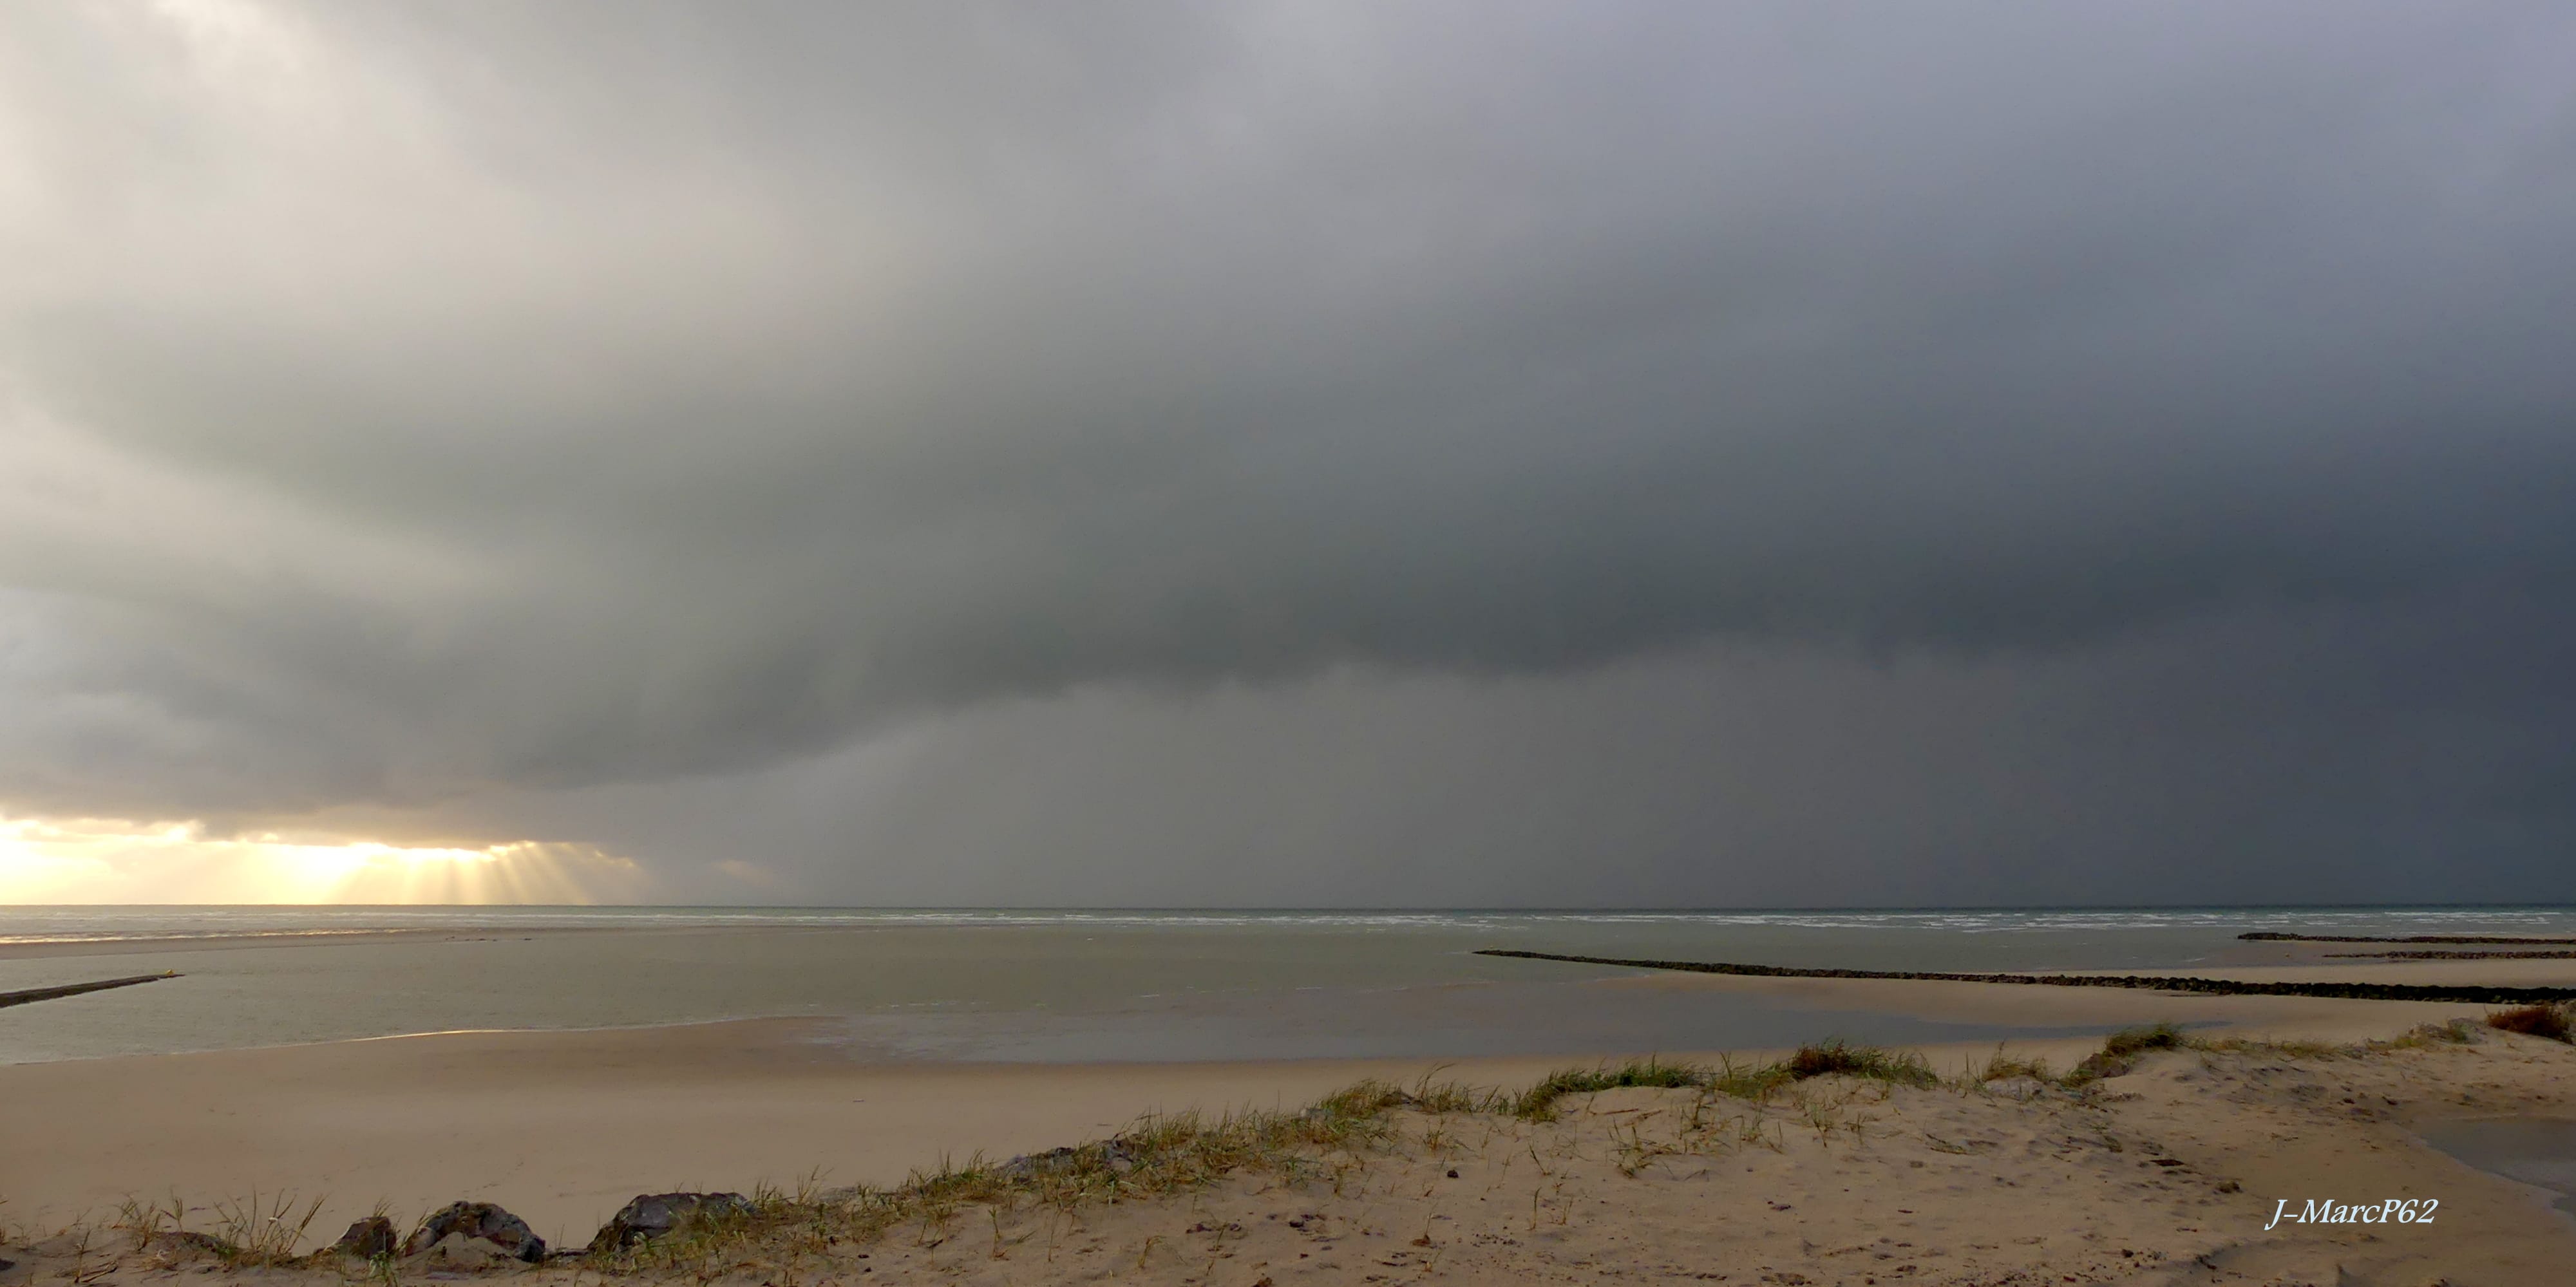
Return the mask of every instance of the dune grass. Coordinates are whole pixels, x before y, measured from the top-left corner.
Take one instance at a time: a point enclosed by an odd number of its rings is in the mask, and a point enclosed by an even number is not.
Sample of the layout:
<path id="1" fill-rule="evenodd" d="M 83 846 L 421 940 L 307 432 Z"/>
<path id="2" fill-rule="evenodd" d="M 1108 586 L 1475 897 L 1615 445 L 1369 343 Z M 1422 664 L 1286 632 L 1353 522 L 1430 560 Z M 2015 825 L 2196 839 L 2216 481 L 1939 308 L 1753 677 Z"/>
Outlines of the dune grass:
<path id="1" fill-rule="evenodd" d="M 1512 1116 L 1535 1121 L 1552 1119 L 1558 1101 L 1567 1096 L 1634 1087 L 1706 1090 L 1739 1098 L 1758 1099 L 1797 1082 L 1831 1074 L 1912 1086 L 1931 1086 L 1942 1080 L 1920 1056 L 1834 1040 L 1802 1046 L 1785 1061 L 1744 1067 L 1724 1058 L 1715 1066 L 1650 1058 L 1618 1065 L 1560 1070 L 1517 1094 L 1502 1097 L 1497 1106 Z"/>
<path id="2" fill-rule="evenodd" d="M 2576 1043 L 2576 1024 L 2571 1024 L 2570 1007 L 2564 1004 L 2535 1004 L 2490 1012 L 2485 1019 L 2486 1025 L 2501 1031 L 2543 1038 L 2564 1043 Z"/>
<path id="3" fill-rule="evenodd" d="M 1784 1065 L 1792 1081 L 1827 1075 L 1842 1075 L 1919 1087 L 1937 1084 L 1940 1079 L 1919 1055 L 1864 1046 L 1852 1046 L 1837 1040 L 1801 1047 Z"/>
<path id="4" fill-rule="evenodd" d="M 1502 1110 L 1515 1117 L 1535 1121 L 1550 1120 L 1555 1114 L 1557 1103 L 1566 1096 L 1635 1087 L 1670 1088 L 1695 1088 L 1710 1085 L 1712 1070 L 1700 1065 L 1668 1062 L 1656 1057 L 1615 1066 L 1561 1069 L 1504 1101 Z"/>
<path id="5" fill-rule="evenodd" d="M 960 1219 L 971 1207 L 988 1210 L 999 1250 L 1003 1216 L 1030 1207 L 1070 1213 L 1087 1204 L 1137 1200 L 1210 1183 L 1239 1171 L 1267 1171 L 1288 1180 L 1342 1181 L 1360 1164 L 1360 1155 L 1392 1142 L 1395 1108 L 1438 1113 L 1489 1110 L 1494 1094 L 1426 1079 L 1409 1088 L 1373 1080 L 1358 1082 L 1295 1112 L 1178 1113 L 1150 1116 L 1112 1138 L 1000 1163 L 978 1156 L 914 1173 L 896 1185 L 823 1190 L 812 1181 L 794 1194 L 768 1188 L 753 1194 L 750 1213 L 704 1221 L 678 1234 L 627 1248 L 586 1253 L 588 1266 L 605 1273 L 697 1267 L 755 1245 L 791 1254 L 820 1254 L 842 1242 L 866 1243 L 909 1235 L 917 1245 L 933 1246 L 957 1236 Z"/>
<path id="6" fill-rule="evenodd" d="M 812 1183 L 792 1194 L 768 1189 L 754 1195 L 752 1211 L 623 1250 L 589 1253 L 587 1265 L 604 1273 L 707 1267 L 755 1245 L 778 1254 L 820 1254 L 840 1243 L 905 1238 L 925 1247 L 966 1235 L 971 1209 L 985 1210 L 999 1251 L 1006 1219 L 1028 1209 L 1050 1209 L 1069 1215 L 1084 1205 L 1150 1198 L 1249 1171 L 1340 1188 L 1376 1152 L 1397 1142 L 1397 1110 L 1429 1115 L 1496 1114 L 1533 1122 L 1552 1120 L 1567 1097 L 1631 1087 L 1689 1089 L 1756 1100 L 1802 1081 L 1832 1074 L 1909 1086 L 1936 1086 L 1941 1080 L 1919 1056 L 1838 1042 L 1806 1046 L 1782 1062 L 1750 1066 L 1723 1060 L 1714 1065 L 1652 1059 L 1559 1071 L 1516 1093 L 1424 1078 L 1409 1087 L 1364 1080 L 1294 1112 L 1182 1113 L 1150 1117 L 1110 1139 L 998 1164 L 979 1156 L 914 1174 L 898 1185 L 822 1191 Z"/>
<path id="7" fill-rule="evenodd" d="M 263 1195 L 254 1189 L 247 1198 L 215 1203 L 211 1228 L 190 1231 L 186 1226 L 187 1206 L 175 1193 L 165 1204 L 126 1199 L 112 1228 L 131 1237 L 135 1251 L 174 1260 L 201 1251 L 239 1268 L 293 1264 L 324 1201 L 320 1196 L 300 1205 L 292 1191 Z"/>
<path id="8" fill-rule="evenodd" d="M 2109 1058 L 2128 1058 L 2150 1050 L 2184 1048 L 2190 1041 L 2181 1030 L 2171 1023 L 2158 1023 L 2150 1026 L 2122 1029 L 2110 1035 L 2106 1040 L 2100 1054 Z"/>
<path id="9" fill-rule="evenodd" d="M 2107 1037 L 2102 1048 L 2082 1061 L 2066 1077 L 2065 1084 L 2080 1087 L 2102 1079 L 2124 1075 L 2135 1067 L 2139 1056 L 2149 1051 L 2186 1048 L 2197 1044 L 2171 1023 L 2160 1023 L 2149 1026 L 2122 1029 Z"/>
<path id="10" fill-rule="evenodd" d="M 2026 1059 L 2008 1055 L 2001 1043 L 1981 1067 L 1972 1065 L 1964 1070 L 1960 1080 L 1974 1087 L 1998 1081 L 2025 1079 L 2046 1084 L 2056 1084 L 2060 1080 L 2045 1059 Z"/>
<path id="11" fill-rule="evenodd" d="M 2397 1037 L 2372 1044 L 2376 1047 L 2394 1049 L 2410 1049 L 2467 1045 L 2477 1041 L 2476 1025 L 2465 1019 L 2454 1019 L 2442 1024 L 2420 1024 Z"/>

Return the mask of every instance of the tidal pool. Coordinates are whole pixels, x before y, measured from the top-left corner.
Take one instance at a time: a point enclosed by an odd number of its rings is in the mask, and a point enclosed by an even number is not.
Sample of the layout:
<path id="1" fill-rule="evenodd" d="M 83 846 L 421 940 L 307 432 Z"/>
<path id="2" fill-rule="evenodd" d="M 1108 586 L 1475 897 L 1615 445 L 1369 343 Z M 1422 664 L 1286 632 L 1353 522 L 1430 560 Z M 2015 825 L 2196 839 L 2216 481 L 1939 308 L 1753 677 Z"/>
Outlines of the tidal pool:
<path id="1" fill-rule="evenodd" d="M 2576 1218 L 2576 1120 L 2530 1117 L 2515 1118 L 2453 1121 L 2426 1125 L 2418 1131 L 2434 1147 L 2471 1167 L 2552 1191 L 2559 1195 L 2553 1206 Z"/>

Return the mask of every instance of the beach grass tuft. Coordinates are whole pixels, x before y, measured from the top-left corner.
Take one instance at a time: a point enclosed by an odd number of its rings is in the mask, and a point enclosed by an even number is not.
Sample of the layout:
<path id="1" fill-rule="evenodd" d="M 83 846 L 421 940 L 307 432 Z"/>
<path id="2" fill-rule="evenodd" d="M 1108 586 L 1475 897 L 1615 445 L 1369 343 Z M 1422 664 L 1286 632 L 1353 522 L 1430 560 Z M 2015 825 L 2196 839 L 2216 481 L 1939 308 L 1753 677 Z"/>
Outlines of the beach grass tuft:
<path id="1" fill-rule="evenodd" d="M 1784 1065 L 1793 1081 L 1828 1075 L 1840 1075 L 1920 1087 L 1937 1084 L 1940 1078 L 1918 1054 L 1891 1052 L 1875 1047 L 1850 1045 L 1838 1040 L 1801 1047 Z"/>
<path id="2" fill-rule="evenodd" d="M 2207 1038 L 2191 1036 L 2169 1022 L 2123 1029 L 2108 1036 L 2102 1047 L 2058 1081 L 2068 1088 L 2079 1089 L 2101 1080 L 2123 1076 L 2135 1068 L 2141 1056 L 2158 1050 L 2189 1050 L 2204 1053 L 2258 1053 L 2269 1057 L 2299 1059 L 2330 1059 L 2359 1055 L 2373 1047 L 2300 1038 Z M 2389 1047 L 2422 1043 L 2400 1039 L 2375 1045 Z M 2466 1036 L 2444 1036 L 2443 1040 L 2467 1040 Z"/>
<path id="3" fill-rule="evenodd" d="M 246 1198 L 215 1203 L 211 1230 L 186 1229 L 187 1206 L 175 1193 L 166 1204 L 124 1199 L 112 1227 L 132 1237 L 134 1251 L 160 1256 L 166 1263 L 202 1253 L 236 1267 L 266 1267 L 296 1263 L 299 1249 L 325 1200 L 318 1196 L 299 1208 L 293 1193 L 273 1193 L 264 1197 L 255 1190 Z"/>
<path id="4" fill-rule="evenodd" d="M 2465 1019 L 2453 1019 L 2445 1023 L 2436 1024 L 2432 1023 L 2420 1024 L 2397 1037 L 2372 1045 L 2395 1049 L 2406 1049 L 2473 1044 L 2477 1040 L 2476 1025 Z"/>
<path id="5" fill-rule="evenodd" d="M 1503 1093 L 1493 1089 L 1472 1087 L 1453 1080 L 1433 1081 L 1433 1077 L 1439 1070 L 1435 1069 L 1422 1075 L 1408 1092 L 1408 1108 L 1436 1115 L 1494 1112 Z"/>
<path id="6" fill-rule="evenodd" d="M 1971 1085 L 1979 1086 L 1998 1081 L 2025 1079 L 2052 1085 L 2059 1080 L 2045 1059 L 2025 1059 L 2008 1056 L 2000 1044 L 1981 1069 L 1972 1069 L 1965 1079 Z"/>
<path id="7" fill-rule="evenodd" d="M 2107 1037 L 2101 1054 L 2113 1058 L 2127 1058 L 2150 1050 L 2177 1049 L 2188 1045 L 2188 1039 L 2182 1031 L 2170 1023 L 2159 1023 L 2149 1026 L 2123 1029 Z"/>
<path id="8" fill-rule="evenodd" d="M 1514 1116 L 1533 1121 L 1552 1119 L 1558 1101 L 1567 1096 L 1625 1088 L 1698 1088 L 1710 1085 L 1709 1070 L 1699 1065 L 1670 1062 L 1652 1057 L 1619 1065 L 1559 1070 L 1508 1100 L 1507 1111 Z"/>
<path id="9" fill-rule="evenodd" d="M 2564 1043 L 2576 1042 L 2576 1024 L 2571 1024 L 2570 1007 L 2563 1004 L 2535 1004 L 2490 1012 L 2485 1019 L 2486 1025 L 2501 1031 L 2543 1038 Z"/>
<path id="10" fill-rule="evenodd" d="M 1702 1089 L 1737 1098 L 1760 1099 L 1794 1083 L 1818 1077 L 1838 1075 L 1916 1087 L 1936 1085 L 1941 1079 L 1920 1056 L 1832 1040 L 1800 1047 L 1786 1061 L 1741 1067 L 1726 1059 L 1715 1066 L 1650 1058 L 1622 1064 L 1560 1070 L 1516 1095 L 1502 1097 L 1499 1107 L 1513 1116 L 1537 1122 L 1553 1118 L 1558 1102 L 1567 1096 L 1627 1088 Z"/>
<path id="11" fill-rule="evenodd" d="M 2199 1045 L 2171 1023 L 2158 1023 L 2150 1026 L 2122 1029 L 2107 1037 L 2101 1050 L 2085 1058 L 2066 1077 L 2064 1084 L 2079 1088 L 2100 1080 L 2124 1075 L 2134 1068 L 2140 1055 L 2155 1050 L 2192 1048 Z"/>
<path id="12" fill-rule="evenodd" d="M 256 1191 L 243 1201 L 216 1204 L 216 1226 L 211 1236 L 229 1250 L 218 1254 L 236 1266 L 263 1266 L 291 1263 L 325 1200 L 317 1195 L 298 1212 L 293 1193 L 274 1193 L 264 1201 Z"/>

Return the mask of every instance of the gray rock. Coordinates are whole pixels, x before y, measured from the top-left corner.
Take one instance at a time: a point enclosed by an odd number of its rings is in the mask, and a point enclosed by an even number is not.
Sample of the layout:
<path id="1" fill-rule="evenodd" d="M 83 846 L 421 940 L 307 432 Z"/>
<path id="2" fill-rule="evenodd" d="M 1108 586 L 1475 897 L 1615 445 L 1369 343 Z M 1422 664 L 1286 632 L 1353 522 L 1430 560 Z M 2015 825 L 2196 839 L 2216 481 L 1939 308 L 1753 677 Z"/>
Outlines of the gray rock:
<path id="1" fill-rule="evenodd" d="M 739 1193 L 674 1193 L 639 1195 L 623 1207 L 597 1233 L 589 1245 L 592 1252 L 615 1251 L 645 1241 L 685 1231 L 709 1220 L 746 1216 L 752 1212 L 752 1204 Z"/>
<path id="2" fill-rule="evenodd" d="M 2034 1078 L 2023 1076 L 2014 1076 L 1984 1083 L 1985 1089 L 1991 1093 L 2021 1101 L 2026 1101 L 2049 1096 L 2056 1088 Z"/>
<path id="3" fill-rule="evenodd" d="M 199 1256 L 219 1257 L 232 1250 L 228 1244 L 210 1235 L 194 1231 L 166 1231 L 150 1235 L 144 1242 L 142 1250 L 163 1257 L 181 1259 Z"/>
<path id="4" fill-rule="evenodd" d="M 371 1215 L 352 1223 L 330 1250 L 337 1253 L 364 1259 L 390 1256 L 396 1251 L 400 1238 L 395 1226 L 383 1215 Z"/>
<path id="5" fill-rule="evenodd" d="M 1087 1165 L 1105 1168 L 1117 1175 L 1129 1174 L 1139 1165 L 1139 1158 L 1121 1139 L 1107 1141 L 1078 1147 L 1059 1147 L 1039 1154 L 1016 1156 L 996 1168 L 996 1174 L 1007 1180 L 1022 1180 L 1045 1175 L 1058 1175 L 1081 1170 Z"/>
<path id="6" fill-rule="evenodd" d="M 522 1220 L 494 1204 L 460 1201 L 427 1217 L 402 1246 L 401 1253 L 407 1257 L 427 1252 L 453 1233 L 469 1239 L 481 1239 L 502 1248 L 506 1255 L 532 1264 L 544 1259 L 547 1246 Z"/>
<path id="7" fill-rule="evenodd" d="M 421 1267 L 432 1269 L 486 1270 L 517 1263 L 519 1258 L 509 1249 L 488 1239 L 451 1232 L 428 1248 L 418 1261 Z"/>
<path id="8" fill-rule="evenodd" d="M 1068 1147 L 1060 1147 L 1035 1155 L 1018 1155 L 997 1168 L 997 1173 L 1005 1179 L 1024 1179 L 1042 1175 L 1060 1174 L 1072 1170 L 1078 1161 L 1078 1150 Z"/>

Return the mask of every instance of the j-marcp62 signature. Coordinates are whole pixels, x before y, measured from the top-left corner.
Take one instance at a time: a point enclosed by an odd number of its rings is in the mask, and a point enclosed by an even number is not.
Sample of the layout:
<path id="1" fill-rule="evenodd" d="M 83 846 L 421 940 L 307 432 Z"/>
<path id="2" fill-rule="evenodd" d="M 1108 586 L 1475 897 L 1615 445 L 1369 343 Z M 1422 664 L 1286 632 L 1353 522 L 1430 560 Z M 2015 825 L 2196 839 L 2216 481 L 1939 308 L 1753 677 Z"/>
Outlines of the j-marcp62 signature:
<path id="1" fill-rule="evenodd" d="M 2376 1202 L 2344 1203 L 2329 1200 L 2307 1199 L 2301 1211 L 2294 1213 L 2288 1211 L 2289 1198 L 2280 1200 L 2271 1219 L 2264 1227 L 2268 1230 L 2283 1222 L 2310 1224 L 2369 1224 L 2374 1223 L 2429 1224 L 2434 1222 L 2440 1199 L 2386 1199 Z"/>

